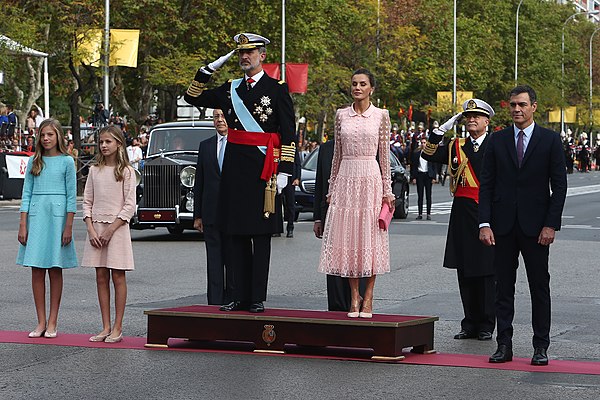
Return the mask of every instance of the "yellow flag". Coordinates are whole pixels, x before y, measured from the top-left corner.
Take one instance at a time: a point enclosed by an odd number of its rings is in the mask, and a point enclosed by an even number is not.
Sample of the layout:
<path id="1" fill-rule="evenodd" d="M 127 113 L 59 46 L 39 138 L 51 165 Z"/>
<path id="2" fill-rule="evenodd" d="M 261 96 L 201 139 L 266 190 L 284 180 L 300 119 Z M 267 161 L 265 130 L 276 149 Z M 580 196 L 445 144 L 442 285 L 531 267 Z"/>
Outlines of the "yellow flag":
<path id="1" fill-rule="evenodd" d="M 110 57 L 109 66 L 123 66 L 137 68 L 137 59 L 139 43 L 139 30 L 111 29 L 110 32 Z"/>
<path id="2" fill-rule="evenodd" d="M 80 63 L 96 67 L 100 67 L 101 49 L 103 31 L 100 29 L 91 29 L 84 33 L 77 34 L 77 42 L 78 44 L 77 49 L 80 56 L 79 59 Z"/>
<path id="3" fill-rule="evenodd" d="M 437 106 L 439 111 L 452 112 L 452 92 L 448 91 L 438 91 L 437 94 Z M 473 98 L 473 91 L 457 91 L 456 96 L 456 100 L 458 109 L 462 109 L 462 104 L 469 99 Z"/>
<path id="4" fill-rule="evenodd" d="M 552 109 L 549 113 L 549 123 L 559 123 L 561 119 L 561 110 L 559 109 Z"/>
<path id="5" fill-rule="evenodd" d="M 570 107 L 566 107 L 564 110 L 564 117 L 565 123 L 576 123 L 577 121 L 576 108 L 577 107 L 574 106 Z"/>

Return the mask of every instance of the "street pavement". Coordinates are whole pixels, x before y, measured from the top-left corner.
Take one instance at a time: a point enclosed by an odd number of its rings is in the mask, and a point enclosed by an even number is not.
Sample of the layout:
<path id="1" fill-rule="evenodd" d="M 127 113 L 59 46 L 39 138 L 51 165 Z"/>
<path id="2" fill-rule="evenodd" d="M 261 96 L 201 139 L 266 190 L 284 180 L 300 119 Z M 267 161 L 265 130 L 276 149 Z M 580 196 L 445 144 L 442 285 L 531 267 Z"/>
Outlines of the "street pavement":
<path id="1" fill-rule="evenodd" d="M 443 367 L 213 353 L 101 349 L 0 343 L 0 399 L 256 399 L 368 399 L 372 398 L 391 399 L 417 398 L 434 399 L 565 399 L 600 399 L 600 381 L 599 376 L 452 367 Z M 455 272 L 441 267 L 451 200 L 447 186 L 433 185 L 433 221 L 416 221 L 416 196 L 412 185 L 410 214 L 407 220 L 394 220 L 390 229 L 391 273 L 377 277 L 375 289 L 375 312 L 439 316 L 435 332 L 435 350 L 446 353 L 491 355 L 496 343 L 473 340 L 458 341 L 451 338 L 460 328 L 462 313 Z M 550 250 L 551 289 L 553 305 L 550 357 L 556 359 L 600 362 L 600 302 L 598 278 L 600 230 L 600 172 L 584 173 L 569 175 L 569 192 L 563 218 L 563 226 Z M 170 236 L 164 228 L 153 231 L 132 231 L 136 270 L 127 274 L 129 289 L 124 332 L 126 336 L 146 336 L 146 321 L 143 310 L 174 306 L 206 303 L 206 274 L 204 246 L 199 234 L 189 231 L 180 236 Z M 301 214 L 293 239 L 273 238 L 268 307 L 326 310 L 325 276 L 316 272 L 321 242 L 313 236 L 309 215 Z M 35 324 L 29 269 L 14 264 L 17 251 L 18 201 L 0 201 L 1 300 L 0 321 L 2 330 L 29 332 Z M 93 269 L 77 268 L 64 273 L 64 288 L 58 332 L 96 334 L 101 328 Z M 531 357 L 530 301 L 524 269 L 521 263 L 517 284 L 514 347 L 515 357 Z M 78 213 L 74 231 L 78 255 L 82 255 L 85 227 Z"/>

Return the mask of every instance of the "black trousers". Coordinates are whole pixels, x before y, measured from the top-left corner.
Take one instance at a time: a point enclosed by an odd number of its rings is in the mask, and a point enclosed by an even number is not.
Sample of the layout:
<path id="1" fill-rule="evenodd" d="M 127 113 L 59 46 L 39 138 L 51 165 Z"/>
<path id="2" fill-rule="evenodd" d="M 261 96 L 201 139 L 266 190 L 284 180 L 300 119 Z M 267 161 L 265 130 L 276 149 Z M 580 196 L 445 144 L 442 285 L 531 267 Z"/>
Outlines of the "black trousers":
<path id="1" fill-rule="evenodd" d="M 461 329 L 470 333 L 489 332 L 493 332 L 495 325 L 495 279 L 493 275 L 487 276 L 465 277 L 461 270 L 457 270 L 459 289 L 464 311 L 464 317 L 461 322 Z"/>
<path id="2" fill-rule="evenodd" d="M 328 307 L 328 311 L 341 311 L 346 312 L 350 310 L 351 302 L 351 293 L 348 278 L 344 278 L 339 276 L 327 275 L 327 287 Z M 366 278 L 361 278 L 359 282 L 359 294 L 364 297 L 364 293 L 366 286 Z"/>
<path id="3" fill-rule="evenodd" d="M 284 211 L 284 219 L 287 223 L 287 230 L 293 230 L 295 215 L 295 189 L 296 187 L 289 183 L 282 191 L 282 199 Z"/>
<path id="4" fill-rule="evenodd" d="M 207 258 L 207 296 L 209 305 L 221 305 L 229 302 L 233 289 L 233 275 L 226 261 L 227 253 L 224 251 L 226 244 L 227 237 L 221 233 L 216 225 L 203 225 L 204 238 Z"/>
<path id="5" fill-rule="evenodd" d="M 271 234 L 265 235 L 230 235 L 227 241 L 228 257 L 228 261 L 233 273 L 233 283 L 234 287 L 233 300 L 252 303 L 266 301 L 269 268 L 271 247 Z"/>
<path id="6" fill-rule="evenodd" d="M 423 206 L 423 193 L 425 190 L 427 209 L 427 215 L 431 215 L 432 199 L 432 178 L 430 177 L 428 172 L 422 172 L 418 171 L 416 176 L 416 180 L 418 199 L 418 214 L 422 216 Z"/>
<path id="7" fill-rule="evenodd" d="M 532 307 L 533 347 L 548 348 L 550 342 L 551 308 L 550 289 L 549 285 L 550 277 L 548 269 L 549 246 L 543 246 L 537 243 L 538 238 L 526 236 L 516 222 L 515 226 L 508 235 L 495 235 L 496 244 L 494 264 L 496 275 L 496 300 L 495 304 L 497 323 L 497 343 L 512 346 L 515 286 L 519 261 L 519 253 L 523 256 L 529 287 Z"/>

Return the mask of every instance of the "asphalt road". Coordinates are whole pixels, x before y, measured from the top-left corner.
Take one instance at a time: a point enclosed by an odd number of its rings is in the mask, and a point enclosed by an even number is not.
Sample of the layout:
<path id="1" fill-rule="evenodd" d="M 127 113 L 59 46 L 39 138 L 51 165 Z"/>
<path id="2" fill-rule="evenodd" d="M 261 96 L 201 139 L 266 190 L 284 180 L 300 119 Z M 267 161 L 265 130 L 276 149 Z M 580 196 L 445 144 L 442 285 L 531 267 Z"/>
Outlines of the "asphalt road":
<path id="1" fill-rule="evenodd" d="M 334 399 L 343 398 L 512 399 L 520 397 L 534 399 L 600 399 L 600 381 L 597 376 L 389 364 L 224 354 L 92 349 L 72 347 L 0 344 L 0 399 L 95 399 L 118 398 L 141 399 Z M 415 221 L 416 195 L 410 194 L 411 212 L 407 220 L 393 221 L 390 231 L 391 273 L 378 277 L 375 289 L 375 312 L 440 316 L 435 335 L 436 349 L 441 352 L 490 355 L 495 349 L 495 342 L 457 341 L 451 338 L 458 331 L 462 312 L 454 271 L 445 270 L 441 266 L 451 199 L 446 186 L 434 185 L 433 221 Z M 550 259 L 553 320 L 549 353 L 551 359 L 579 360 L 600 362 L 600 302 L 598 278 L 600 230 L 600 172 L 569 175 L 569 192 L 563 218 L 563 227 L 551 249 Z M 206 276 L 204 247 L 198 234 L 189 231 L 176 238 L 162 230 L 133 232 L 136 270 L 127 275 L 129 290 L 124 332 L 126 336 L 146 336 L 146 319 L 142 311 L 149 309 L 206 302 Z M 293 239 L 274 239 L 267 307 L 306 309 L 326 309 L 325 277 L 316 271 L 321 243 L 312 233 L 312 222 L 302 213 Z M 0 201 L 0 244 L 2 277 L 0 281 L 0 329 L 28 332 L 36 325 L 28 269 L 14 264 L 17 251 L 18 201 Z M 66 272 L 59 327 L 59 332 L 94 334 L 101 328 L 92 269 L 77 268 Z M 516 297 L 514 350 L 517 357 L 531 357 L 530 303 L 525 274 L 520 267 Z M 74 232 L 78 253 L 81 258 L 85 227 L 78 214 Z"/>

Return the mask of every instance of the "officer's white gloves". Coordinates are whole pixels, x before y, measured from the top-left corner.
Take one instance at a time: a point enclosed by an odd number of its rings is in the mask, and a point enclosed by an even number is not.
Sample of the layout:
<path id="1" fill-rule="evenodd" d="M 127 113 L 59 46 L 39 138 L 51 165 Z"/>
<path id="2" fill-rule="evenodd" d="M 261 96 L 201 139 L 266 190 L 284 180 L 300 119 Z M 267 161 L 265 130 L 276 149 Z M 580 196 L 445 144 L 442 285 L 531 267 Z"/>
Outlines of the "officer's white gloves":
<path id="1" fill-rule="evenodd" d="M 283 188 L 287 187 L 289 174 L 279 172 L 277 175 L 276 186 L 277 184 L 277 193 L 281 195 Z"/>
<path id="2" fill-rule="evenodd" d="M 438 128 L 433 129 L 433 133 L 439 135 L 443 135 L 449 130 L 453 128 L 457 120 L 461 118 L 462 116 L 462 112 L 458 113 L 452 117 Z"/>
<path id="3" fill-rule="evenodd" d="M 237 50 L 232 50 L 232 51 L 214 61 L 210 63 L 205 67 L 202 67 L 201 70 L 206 73 L 210 75 L 223 65 L 235 52 Z"/>

